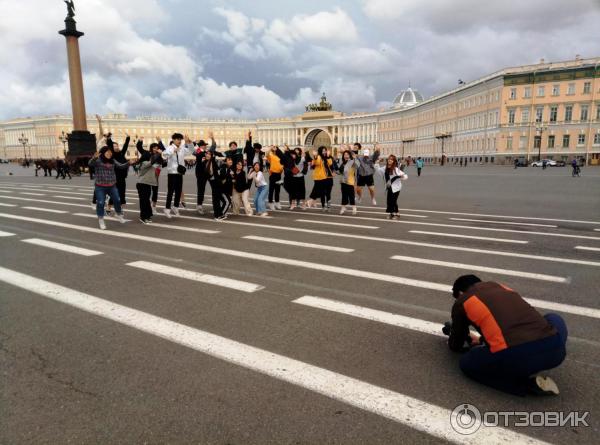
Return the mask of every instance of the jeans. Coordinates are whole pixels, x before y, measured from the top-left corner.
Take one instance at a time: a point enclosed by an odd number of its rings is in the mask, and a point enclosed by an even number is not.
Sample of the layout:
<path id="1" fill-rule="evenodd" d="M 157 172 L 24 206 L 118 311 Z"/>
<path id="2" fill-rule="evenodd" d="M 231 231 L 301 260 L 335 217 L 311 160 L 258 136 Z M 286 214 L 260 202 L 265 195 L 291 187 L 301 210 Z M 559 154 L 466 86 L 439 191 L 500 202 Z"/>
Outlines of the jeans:
<path id="1" fill-rule="evenodd" d="M 146 184 L 141 183 L 137 183 L 136 188 L 137 186 L 139 200 L 140 214 L 140 219 L 145 220 L 150 219 L 153 215 L 152 208 L 150 200 L 153 186 Z"/>
<path id="2" fill-rule="evenodd" d="M 96 200 L 96 210 L 98 218 L 103 218 L 105 213 L 104 208 L 105 201 L 107 195 L 112 199 L 115 209 L 118 214 L 121 214 L 122 212 L 120 200 L 118 192 L 116 185 L 105 187 L 96 185 L 94 193 Z"/>
<path id="3" fill-rule="evenodd" d="M 268 191 L 267 186 L 262 186 L 257 188 L 256 193 L 254 199 L 254 203 L 257 214 L 266 212 L 266 200 Z"/>
<path id="4" fill-rule="evenodd" d="M 557 330 L 557 335 L 511 347 L 492 354 L 486 345 L 473 347 L 460 358 L 460 368 L 467 376 L 480 383 L 511 394 L 524 396 L 527 392 L 529 378 L 539 372 L 557 367 L 562 363 L 566 355 L 566 342 L 568 335 L 567 327 L 564 321 L 559 315 L 550 313 L 543 317 Z"/>

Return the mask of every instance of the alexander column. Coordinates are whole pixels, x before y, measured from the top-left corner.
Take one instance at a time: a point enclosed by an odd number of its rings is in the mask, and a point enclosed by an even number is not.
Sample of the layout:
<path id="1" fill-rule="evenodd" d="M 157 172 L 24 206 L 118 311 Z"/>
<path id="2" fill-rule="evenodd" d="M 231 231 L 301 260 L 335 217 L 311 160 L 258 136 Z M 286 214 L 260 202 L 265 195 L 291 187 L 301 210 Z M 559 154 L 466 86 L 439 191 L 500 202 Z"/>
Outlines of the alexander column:
<path id="1" fill-rule="evenodd" d="M 95 135 L 90 133 L 87 128 L 87 122 L 81 65 L 78 39 L 85 34 L 76 29 L 75 12 L 75 8 L 72 0 L 65 0 L 68 10 L 68 15 L 65 20 L 66 28 L 58 33 L 64 35 L 66 39 L 71 96 L 73 120 L 73 132 L 68 137 L 69 155 L 77 157 L 85 155 L 92 155 L 96 150 L 96 142 Z"/>

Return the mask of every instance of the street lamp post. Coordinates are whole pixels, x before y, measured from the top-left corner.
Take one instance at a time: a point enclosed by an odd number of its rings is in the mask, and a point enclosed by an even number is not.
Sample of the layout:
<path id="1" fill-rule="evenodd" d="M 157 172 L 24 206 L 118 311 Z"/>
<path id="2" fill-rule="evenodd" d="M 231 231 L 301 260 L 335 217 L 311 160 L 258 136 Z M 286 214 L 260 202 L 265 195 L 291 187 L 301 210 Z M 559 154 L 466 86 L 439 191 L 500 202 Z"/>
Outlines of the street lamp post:
<path id="1" fill-rule="evenodd" d="M 443 134 L 435 135 L 436 139 L 441 140 L 441 166 L 444 166 L 445 162 L 444 157 L 444 140 L 453 136 L 449 133 L 441 133 Z"/>
<path id="2" fill-rule="evenodd" d="M 547 128 L 543 126 L 537 126 L 536 128 L 536 132 L 539 133 L 538 154 L 538 162 L 541 162 L 541 155 L 542 135 L 543 133 Z"/>
<path id="3" fill-rule="evenodd" d="M 24 155 L 24 160 L 27 161 L 26 145 L 27 145 L 29 141 L 28 138 L 27 139 L 23 133 L 22 133 L 21 137 L 18 140 L 19 143 L 23 145 Z"/>

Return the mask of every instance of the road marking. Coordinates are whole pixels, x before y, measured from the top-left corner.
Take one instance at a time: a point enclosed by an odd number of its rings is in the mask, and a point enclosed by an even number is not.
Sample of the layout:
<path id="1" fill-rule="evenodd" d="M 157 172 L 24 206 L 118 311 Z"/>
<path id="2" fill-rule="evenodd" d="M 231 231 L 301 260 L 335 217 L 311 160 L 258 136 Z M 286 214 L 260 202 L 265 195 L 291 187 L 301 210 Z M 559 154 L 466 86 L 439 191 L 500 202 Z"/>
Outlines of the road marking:
<path id="1" fill-rule="evenodd" d="M 28 207 L 22 207 L 22 209 L 38 211 L 50 213 L 61 214 L 69 213 L 66 211 L 52 209 L 35 207 L 31 207 L 27 206 Z"/>
<path id="2" fill-rule="evenodd" d="M 514 225 L 530 226 L 541 227 L 556 228 L 559 226 L 546 224 L 529 223 L 515 222 L 502 221 L 482 220 L 478 219 L 456 218 L 448 218 L 451 220 L 455 221 L 476 222 L 491 223 L 495 224 Z"/>
<path id="3" fill-rule="evenodd" d="M 70 196 L 58 195 L 54 195 L 53 198 L 65 199 L 78 200 L 87 201 L 91 201 L 91 199 L 89 198 L 83 198 Z"/>
<path id="4" fill-rule="evenodd" d="M 270 230 L 279 230 L 318 235 L 340 237 L 367 241 L 382 242 L 388 244 L 395 244 L 415 246 L 446 250 L 474 253 L 481 253 L 491 255 L 519 258 L 523 258 L 536 260 L 569 264 L 575 264 L 596 267 L 600 267 L 600 262 L 570 258 L 556 257 L 528 254 L 507 251 L 473 248 L 458 246 L 412 241 L 401 239 L 385 238 L 339 232 L 339 233 L 299 228 L 238 221 L 233 221 L 229 220 L 225 221 L 217 222 L 211 219 L 186 216 L 182 215 L 178 219 L 188 219 L 192 221 L 219 224 L 227 224 L 247 226 Z M 72 206 L 90 208 L 87 204 L 68 203 L 26 198 L 20 198 L 0 195 L 0 198 L 13 199 L 24 201 L 38 202 L 55 204 L 65 206 Z M 10 218 L 13 215 L 5 214 L 1 214 L 0 217 Z M 135 210 L 131 210 L 125 209 L 125 212 L 130 212 L 139 213 Z M 519 243 L 527 243 L 524 240 Z"/>
<path id="5" fill-rule="evenodd" d="M 153 222 L 149 225 L 152 227 L 156 227 L 163 228 L 171 230 L 172 229 L 183 231 L 187 231 L 192 232 L 206 234 L 217 234 L 222 232 L 215 230 L 201 229 L 181 226 L 162 224 Z"/>
<path id="6" fill-rule="evenodd" d="M 144 270 L 152 270 L 152 272 L 159 273 L 175 277 L 212 285 L 228 288 L 244 292 L 251 293 L 264 289 L 264 286 L 238 280 L 216 276 L 167 266 L 161 264 L 144 261 L 138 261 L 125 264 L 128 266 Z"/>
<path id="7" fill-rule="evenodd" d="M 451 288 L 449 285 L 430 282 L 367 271 L 310 262 L 286 258 L 265 255 L 237 250 L 228 249 L 173 240 L 145 236 L 122 232 L 103 230 L 71 224 L 16 215 L 0 213 L 0 217 L 9 219 L 25 221 L 47 225 L 109 236 L 132 239 L 166 245 L 173 247 L 182 247 L 200 251 L 208 252 L 257 261 L 297 267 L 355 277 L 360 277 L 380 281 L 446 292 L 450 292 Z"/>
<path id="8" fill-rule="evenodd" d="M 54 242 L 46 240 L 36 238 L 26 239 L 21 241 L 33 245 L 44 247 L 80 255 L 85 256 L 94 256 L 103 254 L 103 252 L 82 248 L 66 244 Z"/>
<path id="9" fill-rule="evenodd" d="M 5 207 L 18 207 L 14 204 L 12 204 L 0 203 L 0 206 Z"/>
<path id="10" fill-rule="evenodd" d="M 390 258 L 396 260 L 422 264 L 459 269 L 463 269 L 504 275 L 559 283 L 569 283 L 571 279 L 556 276 L 511 270 L 474 265 L 426 259 L 406 256 L 395 255 Z"/>
<path id="11" fill-rule="evenodd" d="M 329 218 L 339 218 L 349 220 L 361 220 L 376 221 L 379 223 L 383 222 L 390 223 L 394 223 L 398 221 L 388 219 L 386 213 L 379 213 L 383 216 L 379 218 L 353 215 L 352 216 L 351 211 L 347 211 L 345 215 L 327 213 L 321 212 L 315 212 L 305 213 L 306 216 L 319 216 Z M 276 210 L 275 213 L 288 213 L 298 215 L 298 216 L 303 214 L 302 210 L 295 211 L 287 210 Z M 359 211 L 359 214 L 364 213 Z"/>
<path id="12" fill-rule="evenodd" d="M 516 240 L 505 239 L 501 238 L 485 237 L 475 236 L 456 234 L 444 233 L 424 231 L 414 230 L 410 230 L 409 233 L 421 234 L 438 236 L 456 238 L 461 238 L 477 240 L 481 240 L 506 243 L 521 244 L 528 244 L 528 241 Z"/>
<path id="13" fill-rule="evenodd" d="M 570 223 L 588 224 L 595 225 L 600 225 L 600 222 L 595 221 L 583 220 L 575 220 L 551 218 L 534 217 L 514 216 L 507 215 L 487 214 L 474 213 L 456 212 L 445 211 L 427 210 L 423 210 L 404 208 L 400 208 L 399 211 L 407 211 L 429 213 L 439 214 L 456 215 L 497 218 L 504 219 L 517 219 L 539 221 L 565 222 Z"/>
<path id="14" fill-rule="evenodd" d="M 25 192 L 21 192 L 19 193 L 23 195 L 38 196 L 45 196 L 45 194 L 43 193 L 35 193 Z"/>
<path id="15" fill-rule="evenodd" d="M 509 233 L 517 233 L 525 235 L 534 235 L 569 238 L 584 239 L 588 239 L 600 241 L 600 237 L 587 236 L 583 235 L 573 235 L 558 233 L 552 233 L 528 231 L 521 230 L 481 227 L 452 224 L 433 223 L 416 221 L 403 221 L 399 220 L 395 223 L 402 224 L 406 224 L 421 225 L 437 227 L 458 228 L 458 229 L 487 231 Z"/>
<path id="16" fill-rule="evenodd" d="M 257 236 L 244 236 L 243 239 L 247 239 L 251 240 L 260 241 L 278 244 L 289 245 L 330 251 L 346 253 L 354 252 L 354 249 L 351 249 L 326 245 L 309 243 L 287 240 L 272 238 Z"/>
<path id="17" fill-rule="evenodd" d="M 74 213 L 73 213 L 74 216 L 84 217 L 89 218 L 98 219 L 98 216 L 95 214 Z M 114 216 L 109 216 L 105 214 L 104 219 L 111 221 L 121 222 Z M 124 219 L 125 222 L 130 222 L 133 220 L 128 219 Z"/>
<path id="18" fill-rule="evenodd" d="M 585 246 L 576 246 L 575 249 L 580 250 L 589 251 L 600 252 L 600 248 L 589 247 Z"/>
<path id="19" fill-rule="evenodd" d="M 334 312 L 391 325 L 419 332 L 443 337 L 445 336 L 442 332 L 442 323 L 437 323 L 368 308 L 324 298 L 309 296 L 304 296 L 292 301 L 293 303 Z"/>
<path id="20" fill-rule="evenodd" d="M 535 439 L 503 428 L 483 426 L 472 435 L 462 435 L 453 430 L 450 423 L 451 411 L 415 398 L 322 368 L 207 332 L 68 288 L 8 269 L 0 267 L 0 281 L 67 305 L 189 348 L 213 357 L 309 390 L 338 401 L 399 423 L 444 440 L 460 444 L 505 443 L 543 444 Z"/>
<path id="21" fill-rule="evenodd" d="M 600 229 L 594 229 L 594 231 L 599 231 L 600 233 Z"/>
<path id="22" fill-rule="evenodd" d="M 324 221 L 311 220 L 301 219 L 297 219 L 294 221 L 298 222 L 307 223 L 322 224 L 338 226 L 347 227 L 359 228 L 368 229 L 377 229 L 380 227 L 372 226 L 359 225 L 344 223 L 340 223 Z"/>
<path id="23" fill-rule="evenodd" d="M 90 208 L 90 204 L 81 204 L 65 202 L 61 202 L 29 198 L 17 197 L 2 195 L 0 195 L 0 198 L 5 199 L 17 200 L 21 201 L 43 203 L 60 205 L 65 206 L 70 206 L 83 207 Z"/>
<path id="24" fill-rule="evenodd" d="M 13 233 L 2 231 L 0 231 L 0 237 L 6 237 L 15 236 L 15 234 Z"/>

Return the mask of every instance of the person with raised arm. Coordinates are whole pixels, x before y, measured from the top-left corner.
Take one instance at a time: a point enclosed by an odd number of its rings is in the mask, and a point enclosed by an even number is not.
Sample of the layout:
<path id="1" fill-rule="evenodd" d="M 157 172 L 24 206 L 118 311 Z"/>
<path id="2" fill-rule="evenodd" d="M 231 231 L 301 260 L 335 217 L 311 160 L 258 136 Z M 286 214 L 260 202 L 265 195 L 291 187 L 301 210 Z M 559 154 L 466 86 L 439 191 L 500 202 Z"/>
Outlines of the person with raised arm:
<path id="1" fill-rule="evenodd" d="M 351 207 L 353 216 L 357 214 L 357 209 L 355 201 L 355 189 L 357 173 L 360 163 L 352 151 L 347 146 L 342 146 L 343 150 L 341 161 L 338 167 L 338 171 L 341 176 L 341 191 L 342 197 L 340 214 L 344 214 L 347 206 Z"/>
<path id="2" fill-rule="evenodd" d="M 168 184 L 168 188 L 164 215 L 171 219 L 172 215 L 179 217 L 179 208 L 183 186 L 183 176 L 187 170 L 185 166 L 185 156 L 193 154 L 194 146 L 190 138 L 179 133 L 172 134 L 172 144 L 163 151 L 163 158 L 167 160 Z M 171 207 L 173 199 L 174 194 L 174 208 Z"/>
<path id="3" fill-rule="evenodd" d="M 384 179 L 386 188 L 387 207 L 385 212 L 389 214 L 388 219 L 399 219 L 399 211 L 397 202 L 400 191 L 402 187 L 402 181 L 408 179 L 408 177 L 401 167 L 398 165 L 398 161 L 395 155 L 390 155 L 387 159 L 385 167 L 378 164 L 374 165 L 376 170 Z"/>

